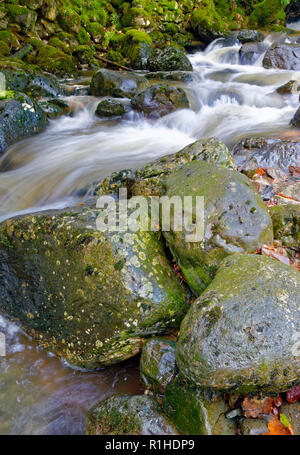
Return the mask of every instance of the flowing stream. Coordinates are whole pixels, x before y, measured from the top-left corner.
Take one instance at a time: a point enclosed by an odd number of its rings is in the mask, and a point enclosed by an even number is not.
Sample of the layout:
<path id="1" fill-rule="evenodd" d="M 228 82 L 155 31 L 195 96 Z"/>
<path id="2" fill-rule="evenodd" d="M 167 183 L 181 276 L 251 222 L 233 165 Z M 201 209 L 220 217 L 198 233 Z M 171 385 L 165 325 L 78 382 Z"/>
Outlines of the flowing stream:
<path id="1" fill-rule="evenodd" d="M 81 202 L 93 184 L 117 169 L 136 168 L 160 156 L 175 152 L 198 139 L 216 136 L 230 147 L 244 137 L 255 135 L 300 138 L 300 131 L 291 129 L 289 123 L 299 104 L 299 93 L 283 97 L 276 93 L 276 88 L 291 80 L 297 80 L 300 84 L 300 72 L 272 70 L 265 70 L 262 66 L 263 55 L 249 65 L 239 65 L 239 44 L 219 38 L 204 51 L 189 56 L 195 71 L 194 81 L 189 83 L 175 83 L 186 89 L 193 109 L 181 110 L 155 121 L 151 121 L 131 112 L 123 120 L 103 120 L 96 117 L 94 113 L 99 99 L 86 96 L 67 97 L 74 110 L 72 117 L 61 117 L 52 121 L 45 132 L 17 143 L 9 148 L 0 160 L 0 221 L 16 214 L 51 208 L 60 208 Z M 42 352 L 15 326 L 0 316 L 0 331 L 7 335 L 7 356 L 0 359 L 0 434 L 79 434 L 85 431 L 85 413 L 91 404 L 113 391 L 135 393 L 140 389 L 137 360 L 91 373 L 74 370 L 48 353 Z M 285 36 L 278 35 L 266 38 L 266 45 L 276 39 L 284 40 Z"/>

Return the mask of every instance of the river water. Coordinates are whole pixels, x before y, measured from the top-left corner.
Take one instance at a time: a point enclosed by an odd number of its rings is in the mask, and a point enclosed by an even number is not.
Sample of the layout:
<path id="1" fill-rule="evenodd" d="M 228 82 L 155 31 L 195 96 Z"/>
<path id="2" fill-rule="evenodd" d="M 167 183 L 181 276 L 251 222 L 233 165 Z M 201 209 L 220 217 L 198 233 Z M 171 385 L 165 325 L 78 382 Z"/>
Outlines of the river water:
<path id="1" fill-rule="evenodd" d="M 276 88 L 293 79 L 300 83 L 300 72 L 267 70 L 262 67 L 263 55 L 249 65 L 239 65 L 239 44 L 219 39 L 210 45 L 205 51 L 190 55 L 195 72 L 194 82 L 178 84 L 186 89 L 193 109 L 181 110 L 153 122 L 130 112 L 123 120 L 100 120 L 94 114 L 99 99 L 86 96 L 68 97 L 74 109 L 73 117 L 62 117 L 52 121 L 45 132 L 11 146 L 0 160 L 0 221 L 17 214 L 48 208 L 60 208 L 81 202 L 93 184 L 117 169 L 138 167 L 160 156 L 175 152 L 198 139 L 216 136 L 230 147 L 243 137 L 257 135 L 300 138 L 300 131 L 291 129 L 289 123 L 299 104 L 299 93 L 283 97 L 276 93 Z M 0 359 L 0 434 L 84 434 L 86 411 L 91 404 L 113 391 L 134 393 L 140 390 L 138 375 L 138 359 L 94 373 L 75 371 L 48 353 L 41 352 L 17 327 L 0 316 L 0 331 L 6 333 L 7 343 L 7 356 Z M 286 39 L 282 34 L 266 38 L 268 45 L 274 40 Z"/>

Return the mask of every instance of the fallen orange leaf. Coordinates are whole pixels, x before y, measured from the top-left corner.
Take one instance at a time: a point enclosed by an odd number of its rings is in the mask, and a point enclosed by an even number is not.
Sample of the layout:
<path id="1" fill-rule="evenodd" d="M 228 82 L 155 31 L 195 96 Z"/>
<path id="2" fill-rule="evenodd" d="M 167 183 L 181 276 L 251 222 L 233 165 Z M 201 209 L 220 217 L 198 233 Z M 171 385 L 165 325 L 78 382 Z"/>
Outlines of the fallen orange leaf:
<path id="1" fill-rule="evenodd" d="M 269 433 L 263 433 L 263 435 L 294 435 L 293 431 L 290 425 L 289 426 L 285 426 L 278 418 L 275 418 L 271 420 L 268 425 Z"/>

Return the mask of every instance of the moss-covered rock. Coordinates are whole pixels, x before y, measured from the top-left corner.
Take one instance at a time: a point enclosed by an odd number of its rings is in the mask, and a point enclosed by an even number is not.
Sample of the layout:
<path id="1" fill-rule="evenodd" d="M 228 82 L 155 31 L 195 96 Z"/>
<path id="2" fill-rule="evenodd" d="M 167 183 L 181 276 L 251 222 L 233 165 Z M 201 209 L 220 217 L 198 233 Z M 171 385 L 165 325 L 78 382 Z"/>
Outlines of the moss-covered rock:
<path id="1" fill-rule="evenodd" d="M 152 72 L 161 71 L 192 71 L 192 65 L 188 58 L 183 51 L 173 47 L 165 47 L 163 50 L 155 49 L 151 54 L 148 60 L 147 65 L 147 69 Z"/>
<path id="2" fill-rule="evenodd" d="M 80 32 L 80 23 L 81 25 L 80 17 L 76 12 L 74 9 L 67 8 L 63 4 L 62 7 L 58 14 L 57 19 L 57 20 L 59 24 L 62 28 L 64 30 L 67 32 L 73 32 L 77 34 Z"/>
<path id="3" fill-rule="evenodd" d="M 156 233 L 144 231 L 103 232 L 97 229 L 99 217 L 105 214 L 100 210 L 78 207 L 67 211 L 55 211 L 25 216 L 7 221 L 0 226 L 0 253 L 1 258 L 0 289 L 0 310 L 19 320 L 26 331 L 41 343 L 43 348 L 65 358 L 74 365 L 90 368 L 116 363 L 131 357 L 139 352 L 143 337 L 152 334 L 164 333 L 167 329 L 177 327 L 187 308 L 187 294 L 166 258 L 163 244 Z"/>
<path id="4" fill-rule="evenodd" d="M 73 55 L 77 57 L 77 58 L 81 64 L 85 64 L 92 65 L 94 62 L 94 54 L 95 52 L 90 46 L 86 45 L 81 45 L 77 47 L 76 47 L 73 52 Z"/>
<path id="5" fill-rule="evenodd" d="M 186 93 L 182 88 L 178 88 L 162 84 L 156 84 L 141 92 L 134 96 L 131 102 L 132 107 L 136 110 L 143 113 L 151 118 L 156 119 L 173 112 L 178 109 L 189 108 L 189 102 Z"/>
<path id="6" fill-rule="evenodd" d="M 249 26 L 257 28 L 262 27 L 266 27 L 267 25 L 272 23 L 280 25 L 284 25 L 285 17 L 284 7 L 286 6 L 282 0 L 263 0 L 255 5 L 253 11 L 250 16 L 249 21 Z"/>
<path id="7" fill-rule="evenodd" d="M 98 96 L 110 96 L 124 98 L 130 98 L 134 96 L 138 91 L 145 89 L 148 85 L 147 79 L 142 76 L 135 74 L 136 73 L 121 72 L 104 69 L 99 69 L 93 76 L 89 90 L 91 95 Z"/>
<path id="8" fill-rule="evenodd" d="M 10 49 L 8 45 L 5 41 L 1 40 L 0 43 L 0 56 L 8 56 L 10 53 Z"/>
<path id="9" fill-rule="evenodd" d="M 217 11 L 216 11 L 214 2 L 211 0 L 205 0 L 206 9 L 203 6 L 193 10 L 190 19 L 190 25 L 197 38 L 207 43 L 208 43 L 221 36 L 222 36 L 225 31 L 225 25 Z"/>
<path id="10" fill-rule="evenodd" d="M 37 97 L 44 96 L 48 96 L 57 97 L 66 93 L 55 77 L 41 72 L 38 68 L 18 60 L 10 59 L 5 59 L 0 59 L 0 71 L 5 75 L 6 87 L 9 90 L 24 92 L 29 96 Z"/>
<path id="11" fill-rule="evenodd" d="M 39 105 L 42 109 L 45 114 L 50 118 L 55 118 L 64 115 L 69 115 L 71 111 L 70 107 L 67 102 L 64 101 L 60 99 L 49 99 L 47 100 L 42 100 L 38 102 Z"/>
<path id="12" fill-rule="evenodd" d="M 92 435 L 174 435 L 179 434 L 174 426 L 163 413 L 161 409 L 152 397 L 144 395 L 137 396 L 123 395 L 114 395 L 95 405 L 89 412 L 87 418 L 87 434 Z"/>
<path id="13" fill-rule="evenodd" d="M 300 250 L 300 205 L 286 204 L 288 205 L 270 207 L 269 210 L 273 223 L 274 235 L 274 239 L 281 240 L 284 246 L 297 250 Z"/>
<path id="14" fill-rule="evenodd" d="M 140 373 L 142 381 L 146 387 L 157 393 L 164 393 L 167 384 L 174 378 L 176 370 L 175 361 L 175 342 L 165 339 L 153 338 L 144 344 L 140 364 Z"/>
<path id="15" fill-rule="evenodd" d="M 142 31 L 132 29 L 127 31 L 121 43 L 122 47 L 121 47 L 123 54 L 127 56 L 133 68 L 142 70 L 147 68 L 149 58 L 153 51 L 152 46 L 152 40 L 150 36 L 146 33 Z"/>
<path id="16" fill-rule="evenodd" d="M 6 30 L 0 30 L 0 39 L 1 41 L 5 41 L 9 46 L 10 48 L 17 49 L 20 47 L 20 43 L 17 37 L 13 32 Z"/>
<path id="17" fill-rule="evenodd" d="M 99 103 L 96 109 L 96 115 L 100 117 L 118 117 L 123 115 L 127 112 L 126 105 L 120 101 L 113 98 L 106 98 L 99 102 Z"/>
<path id="18" fill-rule="evenodd" d="M 42 131 L 45 127 L 47 123 L 46 117 L 36 102 L 32 100 L 25 94 L 19 92 L 7 91 L 0 91 L 0 154 L 11 144 L 17 141 L 33 134 Z"/>
<path id="19" fill-rule="evenodd" d="M 36 22 L 37 18 L 37 13 L 23 6 L 18 5 L 9 3 L 7 3 L 6 6 L 7 13 L 13 22 L 19 24 L 21 28 L 24 32 L 27 32 L 32 30 Z"/>
<path id="20" fill-rule="evenodd" d="M 179 196 L 183 200 L 183 196 L 203 196 L 203 235 L 199 241 L 187 242 L 187 236 L 189 232 L 188 227 L 184 227 L 181 231 L 174 230 L 172 223 L 169 231 L 164 232 L 164 236 L 190 287 L 196 294 L 200 294 L 212 280 L 223 258 L 230 254 L 236 253 L 255 252 L 260 245 L 273 240 L 272 223 L 265 206 L 261 198 L 247 178 L 239 172 L 201 161 L 193 161 L 165 178 L 164 185 L 166 190 L 165 194 L 170 198 Z"/>
<path id="21" fill-rule="evenodd" d="M 235 423 L 225 418 L 225 413 L 230 409 L 222 396 L 219 394 L 207 392 L 202 389 L 198 389 L 176 378 L 167 385 L 163 402 L 163 408 L 172 421 L 183 435 L 236 435 Z"/>
<path id="22" fill-rule="evenodd" d="M 294 435 L 300 435 L 300 403 L 299 401 L 296 403 L 288 403 L 284 402 L 280 410 L 281 414 L 285 414 L 284 415 L 287 419 L 293 431 Z"/>
<path id="23" fill-rule="evenodd" d="M 46 71 L 56 74 L 60 75 L 69 74 L 67 75 L 73 74 L 77 72 L 77 67 L 75 59 L 72 56 L 68 55 L 52 46 L 46 45 L 39 49 L 36 59 L 35 63 L 41 67 Z"/>
<path id="24" fill-rule="evenodd" d="M 299 296 L 300 276 L 297 270 L 271 258 L 257 255 L 234 255 L 224 260 L 213 282 L 191 307 L 181 326 L 179 338 L 176 349 L 176 360 L 180 372 L 186 379 L 199 386 L 222 390 L 231 389 L 236 391 L 247 392 L 261 389 L 276 392 L 284 391 L 299 383 L 300 363 L 294 349 L 300 329 L 299 308 Z"/>
<path id="25" fill-rule="evenodd" d="M 159 158 L 136 171 L 124 170 L 113 174 L 98 185 L 96 189 L 96 194 L 116 193 L 121 186 L 126 186 L 130 194 L 135 195 L 142 195 L 146 196 L 155 195 L 161 196 L 164 192 L 164 180 L 166 176 L 180 169 L 182 166 L 195 160 L 204 161 L 233 169 L 235 168 L 228 149 L 225 144 L 220 141 L 216 138 L 211 138 L 203 140 L 199 140 L 187 146 L 183 149 L 176 153 Z"/>

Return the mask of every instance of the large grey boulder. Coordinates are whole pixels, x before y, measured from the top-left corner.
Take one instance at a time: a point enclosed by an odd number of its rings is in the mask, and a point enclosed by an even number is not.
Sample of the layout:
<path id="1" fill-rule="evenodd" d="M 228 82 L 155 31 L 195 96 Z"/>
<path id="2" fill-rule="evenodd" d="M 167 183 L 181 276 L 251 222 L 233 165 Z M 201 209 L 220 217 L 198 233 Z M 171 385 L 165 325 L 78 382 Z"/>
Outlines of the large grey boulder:
<path id="1" fill-rule="evenodd" d="M 247 393 L 256 390 L 279 392 L 289 389 L 299 381 L 300 373 L 300 360 L 297 346 L 300 330 L 300 276 L 297 270 L 271 258 L 258 255 L 234 255 L 225 259 L 211 284 L 196 302 L 192 305 L 181 326 L 179 338 L 176 349 L 176 360 L 181 374 L 187 380 L 201 387 Z"/>

